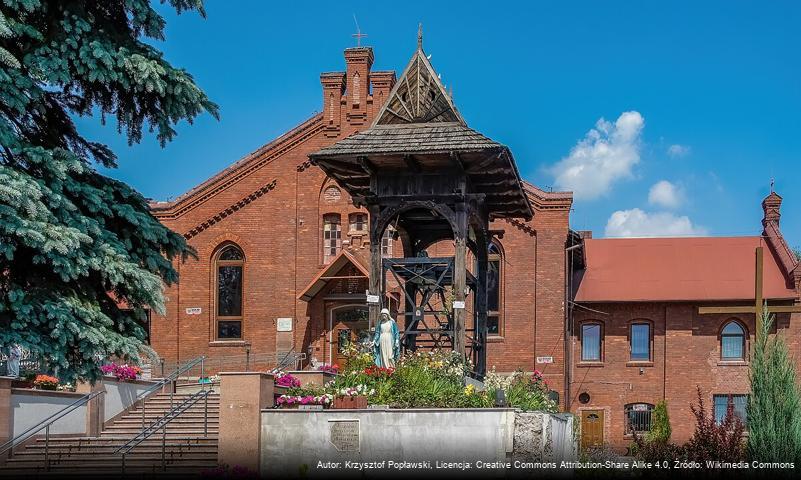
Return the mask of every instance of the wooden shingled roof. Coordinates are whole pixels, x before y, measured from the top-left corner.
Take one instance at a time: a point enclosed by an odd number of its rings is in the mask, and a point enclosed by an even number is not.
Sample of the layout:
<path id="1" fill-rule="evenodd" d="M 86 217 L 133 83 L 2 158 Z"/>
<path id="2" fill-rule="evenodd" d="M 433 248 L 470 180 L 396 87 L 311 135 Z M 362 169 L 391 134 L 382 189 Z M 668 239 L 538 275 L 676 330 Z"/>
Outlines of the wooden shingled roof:
<path id="1" fill-rule="evenodd" d="M 500 150 L 507 148 L 496 142 L 460 123 L 451 122 L 447 123 L 423 123 L 379 125 L 355 134 L 317 152 L 313 156 L 320 157 L 338 155 L 356 155 L 406 153 L 412 154 L 445 153 L 453 151 L 468 152 L 476 152 L 488 150 Z"/>
<path id="2" fill-rule="evenodd" d="M 464 172 L 469 180 L 471 193 L 485 194 L 486 204 L 492 217 L 531 218 L 533 213 L 525 193 L 513 156 L 507 147 L 468 127 L 453 103 L 422 49 L 422 40 L 418 38 L 418 48 L 370 127 L 309 155 L 310 160 L 336 181 L 354 197 L 370 195 L 370 175 L 378 171 L 406 173 L 422 173 L 443 172 L 449 169 Z"/>

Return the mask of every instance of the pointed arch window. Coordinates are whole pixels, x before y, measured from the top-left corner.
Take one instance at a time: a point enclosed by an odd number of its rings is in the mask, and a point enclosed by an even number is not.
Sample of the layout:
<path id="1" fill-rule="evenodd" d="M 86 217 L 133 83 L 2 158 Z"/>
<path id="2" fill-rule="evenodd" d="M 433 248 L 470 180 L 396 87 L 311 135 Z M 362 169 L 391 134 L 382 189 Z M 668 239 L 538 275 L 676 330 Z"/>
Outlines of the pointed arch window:
<path id="1" fill-rule="evenodd" d="M 323 258 L 325 264 L 329 263 L 332 259 L 338 255 L 341 248 L 341 218 L 339 214 L 326 214 L 323 218 Z"/>
<path id="2" fill-rule="evenodd" d="M 352 91 L 353 99 L 353 103 L 357 105 L 360 103 L 360 91 L 361 87 L 360 83 L 360 76 L 358 72 L 355 72 L 353 79 L 353 87 Z"/>
<path id="3" fill-rule="evenodd" d="M 218 339 L 242 339 L 243 302 L 244 294 L 243 282 L 245 258 L 241 249 L 233 244 L 228 244 L 221 249 L 215 259 L 215 270 L 216 335 Z"/>
<path id="4" fill-rule="evenodd" d="M 503 300 L 503 286 L 502 282 L 503 276 L 503 255 L 499 246 L 495 243 L 491 243 L 488 248 L 487 290 L 487 321 L 488 335 L 493 335 L 498 336 L 503 335 L 503 314 L 502 310 Z"/>
<path id="5" fill-rule="evenodd" d="M 721 331 L 721 359 L 730 361 L 745 360 L 745 331 L 741 324 L 735 320 L 730 320 Z"/>

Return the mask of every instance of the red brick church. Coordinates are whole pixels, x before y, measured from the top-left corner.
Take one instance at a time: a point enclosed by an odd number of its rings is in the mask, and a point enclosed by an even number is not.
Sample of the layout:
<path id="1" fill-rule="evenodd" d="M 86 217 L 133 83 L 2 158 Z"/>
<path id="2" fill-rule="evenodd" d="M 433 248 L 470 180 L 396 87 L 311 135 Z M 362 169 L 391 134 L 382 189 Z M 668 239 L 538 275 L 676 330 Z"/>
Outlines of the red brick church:
<path id="1" fill-rule="evenodd" d="M 528 218 L 495 218 L 488 227 L 493 236 L 488 248 L 486 339 L 487 366 L 501 372 L 539 369 L 557 393 L 564 409 L 581 415 L 583 444 L 625 446 L 631 441 L 631 429 L 648 430 L 652 406 L 667 398 L 676 441 L 684 441 L 693 431 L 689 405 L 695 398 L 697 384 L 717 412 L 731 397 L 739 411 L 748 389 L 747 362 L 755 327 L 755 314 L 699 313 L 699 306 L 754 306 L 754 247 L 764 246 L 764 298 L 771 306 L 799 304 L 801 268 L 779 232 L 781 197 L 772 192 L 764 201 L 763 236 L 728 238 L 597 239 L 570 229 L 571 192 L 546 192 L 529 183 L 516 180 L 533 213 Z M 370 243 L 368 210 L 355 206 L 349 191 L 311 162 L 309 155 L 371 127 L 397 85 L 410 80 L 387 70 L 373 70 L 373 49 L 362 47 L 345 49 L 345 71 L 321 73 L 322 111 L 175 200 L 151 204 L 154 215 L 168 227 L 183 234 L 199 258 L 177 264 L 181 282 L 167 290 L 167 314 L 152 316 L 149 336 L 156 351 L 171 362 L 203 355 L 213 358 L 293 352 L 305 355 L 304 364 L 341 363 L 343 347 L 367 332 Z M 793 352 L 798 356 L 801 315 L 778 314 L 778 329 L 787 333 Z M 403 256 L 403 233 L 389 227 L 380 241 L 381 256 Z M 404 309 L 400 287 L 389 280 L 384 302 L 396 312 Z M 453 255 L 453 242 L 443 241 L 427 248 L 430 256 Z M 445 92 L 435 76 L 433 87 Z"/>

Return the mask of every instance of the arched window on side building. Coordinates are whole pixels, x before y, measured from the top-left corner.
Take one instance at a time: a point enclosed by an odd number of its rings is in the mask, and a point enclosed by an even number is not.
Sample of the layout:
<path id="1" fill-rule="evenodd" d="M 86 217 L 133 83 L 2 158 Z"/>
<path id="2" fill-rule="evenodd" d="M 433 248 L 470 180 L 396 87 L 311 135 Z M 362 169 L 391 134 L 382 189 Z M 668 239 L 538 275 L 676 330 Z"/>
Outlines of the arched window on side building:
<path id="1" fill-rule="evenodd" d="M 221 340 L 242 338 L 243 305 L 244 293 L 243 283 L 245 258 L 241 249 L 233 244 L 228 244 L 221 248 L 215 257 L 215 297 L 216 337 Z"/>

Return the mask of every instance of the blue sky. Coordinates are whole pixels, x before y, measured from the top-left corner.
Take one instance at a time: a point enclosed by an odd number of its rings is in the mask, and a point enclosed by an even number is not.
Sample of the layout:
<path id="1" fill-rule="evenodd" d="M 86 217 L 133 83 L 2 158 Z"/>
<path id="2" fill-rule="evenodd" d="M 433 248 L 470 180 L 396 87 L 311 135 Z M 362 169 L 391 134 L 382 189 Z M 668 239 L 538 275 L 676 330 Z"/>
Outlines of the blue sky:
<path id="1" fill-rule="evenodd" d="M 769 191 L 770 177 L 775 177 L 776 189 L 784 198 L 782 228 L 790 245 L 801 245 L 801 54 L 801 2 L 683 1 L 529 2 L 513 3 L 493 2 L 361 2 L 345 3 L 253 2 L 207 0 L 208 19 L 192 14 L 177 15 L 160 6 L 168 21 L 166 42 L 158 44 L 169 60 L 193 73 L 200 86 L 221 106 L 221 121 L 205 116 L 192 125 L 181 124 L 177 139 L 162 150 L 153 136 L 130 148 L 112 125 L 100 126 L 96 118 L 79 121 L 83 134 L 110 144 L 119 155 L 120 168 L 106 173 L 128 182 L 148 197 L 164 200 L 182 193 L 310 116 L 322 106 L 319 72 L 344 69 L 343 49 L 353 45 L 354 13 L 375 52 L 375 68 L 402 70 L 416 46 L 417 22 L 424 22 L 425 48 L 469 126 L 511 147 L 523 177 L 545 189 L 574 188 L 577 198 L 572 216 L 572 228 L 593 230 L 596 235 L 747 235 L 760 233 L 761 200 Z"/>

